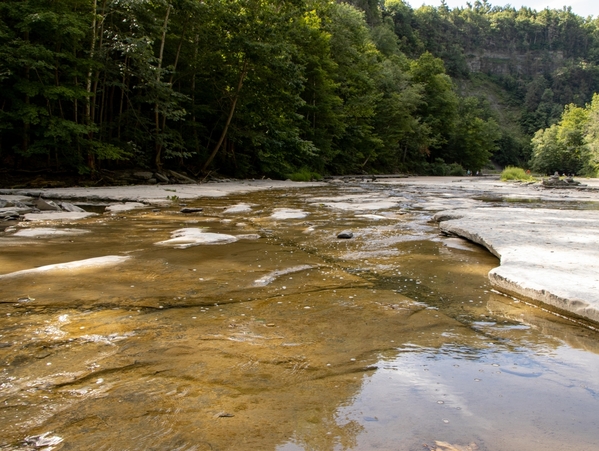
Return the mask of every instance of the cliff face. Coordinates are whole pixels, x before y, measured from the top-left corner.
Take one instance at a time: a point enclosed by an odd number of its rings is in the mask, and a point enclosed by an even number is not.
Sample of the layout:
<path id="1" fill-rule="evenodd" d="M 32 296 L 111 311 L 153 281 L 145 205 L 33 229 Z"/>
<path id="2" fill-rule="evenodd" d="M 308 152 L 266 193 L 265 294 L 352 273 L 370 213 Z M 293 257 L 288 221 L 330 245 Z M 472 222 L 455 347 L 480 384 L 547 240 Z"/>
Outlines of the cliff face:
<path id="1" fill-rule="evenodd" d="M 562 51 L 532 51 L 520 53 L 497 52 L 481 51 L 477 54 L 470 54 L 466 55 L 466 59 L 469 70 L 474 73 L 483 73 L 487 75 L 521 77 L 521 76 L 533 78 L 538 75 L 552 73 L 564 65 L 565 59 Z"/>

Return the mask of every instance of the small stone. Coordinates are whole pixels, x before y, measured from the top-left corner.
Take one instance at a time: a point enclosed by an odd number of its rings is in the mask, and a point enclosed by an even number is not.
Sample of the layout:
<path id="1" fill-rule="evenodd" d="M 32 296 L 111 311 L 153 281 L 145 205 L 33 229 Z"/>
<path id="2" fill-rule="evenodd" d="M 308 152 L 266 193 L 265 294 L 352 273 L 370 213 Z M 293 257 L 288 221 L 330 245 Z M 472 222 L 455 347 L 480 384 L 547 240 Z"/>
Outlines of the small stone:
<path id="1" fill-rule="evenodd" d="M 17 302 L 28 302 L 33 301 L 36 299 L 29 296 L 24 296 L 26 297 L 22 297 L 18 299 L 17 298 Z"/>
<path id="2" fill-rule="evenodd" d="M 341 231 L 337 236 L 338 239 L 349 239 L 353 238 L 353 232 L 349 231 Z"/>
<path id="3" fill-rule="evenodd" d="M 180 210 L 181 213 L 185 213 L 185 214 L 201 212 L 203 211 L 203 208 L 185 207 Z"/>

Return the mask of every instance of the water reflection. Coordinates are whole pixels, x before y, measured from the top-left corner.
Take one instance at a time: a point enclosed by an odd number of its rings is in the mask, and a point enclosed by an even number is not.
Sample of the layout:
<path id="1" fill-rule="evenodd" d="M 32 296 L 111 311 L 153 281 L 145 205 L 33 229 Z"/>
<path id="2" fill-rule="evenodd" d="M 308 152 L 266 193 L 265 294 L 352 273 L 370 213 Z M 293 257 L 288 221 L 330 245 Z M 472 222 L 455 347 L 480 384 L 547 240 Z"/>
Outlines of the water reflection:
<path id="1" fill-rule="evenodd" d="M 391 203 L 419 201 L 419 193 L 406 193 L 403 199 L 392 189 L 354 187 L 259 193 L 198 201 L 190 205 L 204 208 L 202 214 L 182 215 L 178 207 L 105 214 L 55 228 L 87 230 L 82 234 L 20 235 L 5 233 L 1 238 L 0 270 L 2 274 L 111 255 L 129 257 L 117 265 L 25 273 L 0 280 L 0 450 L 46 449 L 215 450 L 412 450 L 439 447 L 436 442 L 485 450 L 542 449 L 587 449 L 599 438 L 593 414 L 598 408 L 596 373 L 599 368 L 597 333 L 491 291 L 485 274 L 499 262 L 480 247 L 438 236 L 427 209 L 402 211 Z M 156 245 L 186 227 L 235 237 L 236 241 L 180 248 Z M 344 228 L 354 231 L 354 240 L 338 240 L 335 235 Z M 379 206 L 372 210 L 362 204 L 374 199 Z"/>
<path id="2" fill-rule="evenodd" d="M 562 345 L 547 353 L 521 348 L 514 352 L 491 348 L 484 351 L 443 346 L 440 353 L 437 349 L 401 350 L 394 356 L 385 356 L 381 361 L 379 370 L 367 379 L 352 405 L 339 409 L 339 422 L 355 421 L 366 416 L 377 419 L 377 423 L 362 422 L 364 429 L 357 438 L 355 449 L 376 449 L 383 443 L 382 449 L 417 449 L 416 443 L 435 445 L 435 441 L 442 441 L 465 447 L 473 443 L 480 449 L 499 450 L 530 449 L 592 449 L 597 440 L 596 419 L 593 414 L 597 407 L 597 383 L 588 384 L 598 369 L 596 358 L 590 366 L 583 352 Z"/>

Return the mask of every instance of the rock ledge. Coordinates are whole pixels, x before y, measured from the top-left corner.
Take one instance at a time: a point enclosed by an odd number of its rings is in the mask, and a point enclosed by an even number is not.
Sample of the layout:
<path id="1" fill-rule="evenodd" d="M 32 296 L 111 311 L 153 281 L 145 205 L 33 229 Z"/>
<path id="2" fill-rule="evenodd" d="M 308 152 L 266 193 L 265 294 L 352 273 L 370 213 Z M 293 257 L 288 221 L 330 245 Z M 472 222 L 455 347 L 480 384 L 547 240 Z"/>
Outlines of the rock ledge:
<path id="1" fill-rule="evenodd" d="M 446 211 L 436 214 L 434 218 L 444 232 L 460 236 L 485 247 L 500 259 L 500 266 L 488 272 L 492 286 L 502 292 L 527 299 L 550 307 L 550 309 L 599 324 L 599 231 L 596 226 L 599 212 L 594 211 L 509 208 L 480 208 L 471 210 Z"/>

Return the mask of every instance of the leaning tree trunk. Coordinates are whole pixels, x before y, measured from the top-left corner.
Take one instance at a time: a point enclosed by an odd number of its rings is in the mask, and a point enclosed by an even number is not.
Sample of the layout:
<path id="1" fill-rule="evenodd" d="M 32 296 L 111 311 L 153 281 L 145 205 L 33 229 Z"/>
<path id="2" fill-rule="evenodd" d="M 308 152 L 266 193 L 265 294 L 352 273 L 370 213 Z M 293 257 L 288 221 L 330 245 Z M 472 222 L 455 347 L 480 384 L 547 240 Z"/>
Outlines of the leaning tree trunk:
<path id="1" fill-rule="evenodd" d="M 244 62 L 243 67 L 240 73 L 237 88 L 234 96 L 232 102 L 226 122 L 223 130 L 219 139 L 207 161 L 205 163 L 202 168 L 202 172 L 205 172 L 208 167 L 211 163 L 217 154 L 221 146 L 227 135 L 228 129 L 232 120 L 235 110 L 236 106 L 243 84 L 244 80 L 247 75 L 248 71 L 248 61 L 247 58 Z"/>
<path id="2" fill-rule="evenodd" d="M 88 127 L 91 126 L 92 120 L 91 110 L 92 80 L 92 65 L 90 64 L 86 78 L 86 90 L 87 94 L 86 99 L 85 122 Z M 92 27 L 92 35 L 90 51 L 90 60 L 94 59 L 97 34 L 97 0 L 94 0 L 93 4 Z M 93 172 L 95 172 L 95 156 L 89 148 L 87 152 L 88 168 Z M 88 137 L 91 140 L 94 134 L 89 130 Z"/>
<path id="3" fill-rule="evenodd" d="M 155 104 L 155 162 L 156 168 L 160 170 L 162 167 L 162 145 L 160 141 L 160 134 L 161 130 L 160 123 L 160 116 L 158 99 Z M 169 2 L 167 9 L 164 22 L 162 36 L 162 40 L 159 55 L 156 80 L 157 84 L 160 82 L 161 76 L 161 70 L 163 58 L 168 22 L 170 11 L 172 6 Z"/>

